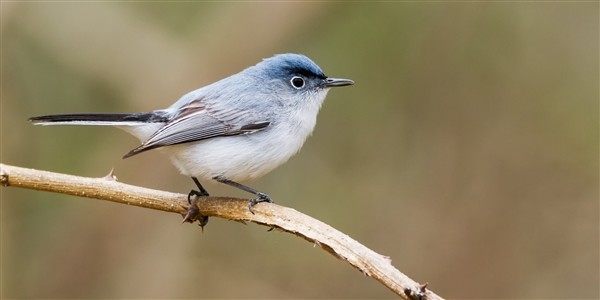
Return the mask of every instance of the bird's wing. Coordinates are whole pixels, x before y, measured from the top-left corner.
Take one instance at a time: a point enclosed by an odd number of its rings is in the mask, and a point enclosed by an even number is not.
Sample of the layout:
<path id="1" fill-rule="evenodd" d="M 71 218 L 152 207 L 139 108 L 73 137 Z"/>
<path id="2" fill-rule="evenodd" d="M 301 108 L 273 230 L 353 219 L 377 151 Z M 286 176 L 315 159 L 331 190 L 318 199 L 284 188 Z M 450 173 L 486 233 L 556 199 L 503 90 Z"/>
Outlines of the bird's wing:
<path id="1" fill-rule="evenodd" d="M 138 154 L 145 151 L 165 146 L 191 142 L 207 139 L 220 136 L 227 136 L 243 134 L 247 134 L 262 130 L 269 126 L 270 122 L 266 120 L 260 120 L 247 111 L 231 110 L 218 110 L 208 107 L 200 100 L 194 100 L 180 108 L 176 117 L 167 123 L 153 134 L 151 137 L 140 146 L 127 153 L 124 157 L 125 158 Z"/>

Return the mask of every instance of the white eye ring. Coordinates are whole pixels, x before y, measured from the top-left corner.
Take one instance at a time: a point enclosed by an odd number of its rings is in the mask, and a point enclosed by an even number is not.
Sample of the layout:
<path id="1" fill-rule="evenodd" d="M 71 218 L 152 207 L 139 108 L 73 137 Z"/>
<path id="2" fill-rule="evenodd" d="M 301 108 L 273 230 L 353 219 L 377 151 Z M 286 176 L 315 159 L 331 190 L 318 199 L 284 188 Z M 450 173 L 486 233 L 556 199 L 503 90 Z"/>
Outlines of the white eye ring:
<path id="1" fill-rule="evenodd" d="M 302 77 L 296 76 L 295 76 L 290 79 L 290 81 L 291 85 L 296 89 L 302 89 L 305 85 L 305 81 Z"/>

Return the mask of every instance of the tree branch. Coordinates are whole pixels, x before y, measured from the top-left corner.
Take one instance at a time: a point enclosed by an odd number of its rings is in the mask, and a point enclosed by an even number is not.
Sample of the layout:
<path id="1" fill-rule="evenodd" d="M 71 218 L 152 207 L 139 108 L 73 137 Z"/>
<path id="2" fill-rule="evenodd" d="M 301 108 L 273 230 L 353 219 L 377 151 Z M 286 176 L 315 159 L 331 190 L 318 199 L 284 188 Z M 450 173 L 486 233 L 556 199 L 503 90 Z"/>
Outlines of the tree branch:
<path id="1" fill-rule="evenodd" d="M 249 200 L 223 197 L 202 197 L 202 200 L 195 203 L 203 215 L 239 221 L 250 221 L 258 224 L 277 228 L 303 238 L 313 243 L 342 260 L 346 261 L 365 274 L 377 280 L 402 298 L 410 300 L 423 299 L 443 299 L 430 290 L 409 278 L 392 266 L 390 257 L 380 255 L 326 224 L 290 208 L 268 203 L 262 203 L 254 207 L 256 215 L 249 213 L 247 206 Z M 0 164 L 0 183 L 4 186 L 11 186 L 59 193 L 126 204 L 185 215 L 188 207 L 187 195 L 149 189 L 120 183 L 112 174 L 102 178 L 88 178 L 23 168 Z"/>

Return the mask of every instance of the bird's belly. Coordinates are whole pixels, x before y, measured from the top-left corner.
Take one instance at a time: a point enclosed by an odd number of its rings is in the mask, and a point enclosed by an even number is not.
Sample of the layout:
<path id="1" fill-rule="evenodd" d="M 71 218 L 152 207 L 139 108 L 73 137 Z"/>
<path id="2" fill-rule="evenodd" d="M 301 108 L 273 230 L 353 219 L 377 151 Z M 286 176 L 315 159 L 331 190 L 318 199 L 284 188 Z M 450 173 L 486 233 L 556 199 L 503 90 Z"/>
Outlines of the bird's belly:
<path id="1" fill-rule="evenodd" d="M 170 157 L 175 166 L 185 175 L 206 179 L 211 179 L 217 176 L 221 176 L 234 181 L 246 181 L 259 178 L 285 162 L 301 148 L 304 139 L 291 140 L 287 139 L 272 139 L 267 132 L 260 132 L 248 135 L 218 137 L 202 141 L 170 146 L 162 148 Z"/>

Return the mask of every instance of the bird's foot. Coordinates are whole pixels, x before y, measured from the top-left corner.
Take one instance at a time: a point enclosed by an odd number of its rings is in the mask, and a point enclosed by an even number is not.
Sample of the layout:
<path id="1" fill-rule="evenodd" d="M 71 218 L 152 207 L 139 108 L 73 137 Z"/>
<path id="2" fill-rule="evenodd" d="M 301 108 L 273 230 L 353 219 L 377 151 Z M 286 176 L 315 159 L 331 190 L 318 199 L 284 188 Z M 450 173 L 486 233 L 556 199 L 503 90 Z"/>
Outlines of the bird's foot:
<path id="1" fill-rule="evenodd" d="M 248 210 L 253 214 L 255 214 L 253 208 L 256 204 L 264 202 L 273 203 L 275 202 L 266 194 L 259 192 L 256 194 L 260 197 L 259 198 L 251 199 L 248 203 Z"/>
<path id="2" fill-rule="evenodd" d="M 204 192 L 195 190 L 191 190 L 188 194 L 187 199 L 189 204 L 192 204 L 192 196 L 201 197 L 209 196 L 209 195 L 205 190 Z"/>

